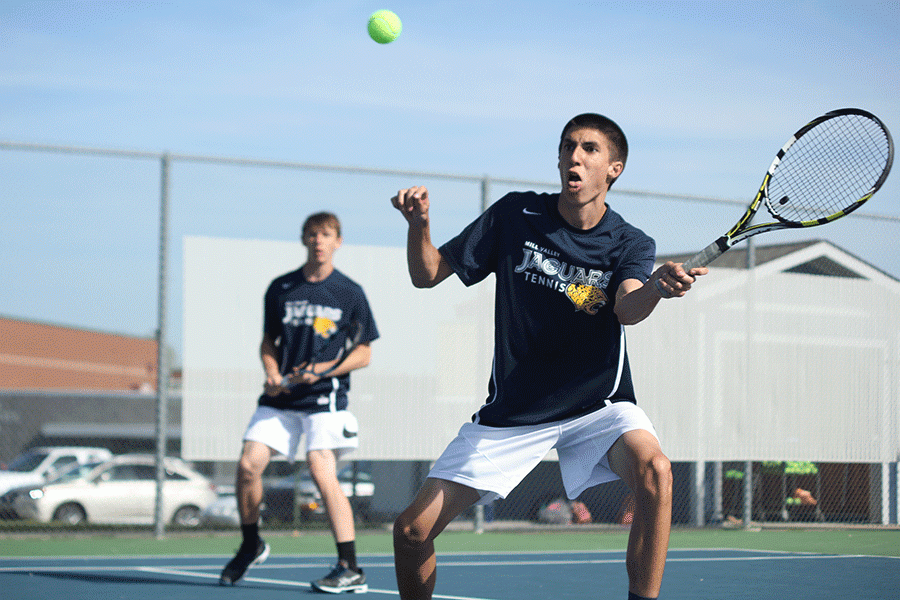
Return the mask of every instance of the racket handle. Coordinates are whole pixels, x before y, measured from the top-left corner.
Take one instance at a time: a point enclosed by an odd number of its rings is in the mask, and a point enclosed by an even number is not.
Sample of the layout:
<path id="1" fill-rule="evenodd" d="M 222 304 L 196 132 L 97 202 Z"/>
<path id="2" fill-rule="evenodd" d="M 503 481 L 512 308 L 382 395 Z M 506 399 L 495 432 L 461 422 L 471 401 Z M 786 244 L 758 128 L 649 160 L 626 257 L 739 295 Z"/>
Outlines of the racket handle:
<path id="1" fill-rule="evenodd" d="M 683 263 L 682 267 L 687 274 L 692 268 L 699 267 L 703 267 L 709 264 L 725 252 L 728 248 L 725 236 L 715 241 L 694 256 Z"/>
<path id="2" fill-rule="evenodd" d="M 291 390 L 295 385 L 292 380 L 291 374 L 286 374 L 288 375 L 284 375 L 280 384 L 284 389 Z"/>

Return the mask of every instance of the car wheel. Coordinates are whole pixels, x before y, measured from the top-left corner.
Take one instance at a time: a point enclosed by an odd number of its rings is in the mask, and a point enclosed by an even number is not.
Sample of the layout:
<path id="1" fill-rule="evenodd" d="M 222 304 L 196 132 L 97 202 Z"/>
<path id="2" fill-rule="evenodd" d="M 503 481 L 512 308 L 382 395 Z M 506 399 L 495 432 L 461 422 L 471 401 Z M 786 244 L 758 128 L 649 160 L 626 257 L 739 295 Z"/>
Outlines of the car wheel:
<path id="1" fill-rule="evenodd" d="M 197 528 L 200 524 L 200 518 L 201 514 L 199 508 L 194 506 L 183 506 L 177 510 L 173 516 L 172 521 L 173 525 L 189 528 Z"/>
<path id="2" fill-rule="evenodd" d="M 86 514 L 83 508 L 79 505 L 75 503 L 66 503 L 57 508 L 54 514 L 54 520 L 62 522 L 71 525 L 77 525 L 86 522 Z"/>

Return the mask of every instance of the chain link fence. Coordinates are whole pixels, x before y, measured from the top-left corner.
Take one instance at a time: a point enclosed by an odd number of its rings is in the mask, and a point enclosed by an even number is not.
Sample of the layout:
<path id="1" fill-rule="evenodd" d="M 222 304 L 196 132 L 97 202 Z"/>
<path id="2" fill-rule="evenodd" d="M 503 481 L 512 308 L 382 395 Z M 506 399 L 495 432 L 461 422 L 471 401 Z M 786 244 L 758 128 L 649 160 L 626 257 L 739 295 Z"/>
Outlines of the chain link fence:
<path id="1" fill-rule="evenodd" d="M 226 393 L 207 390 L 204 403 L 192 404 L 181 384 L 190 319 L 187 238 L 275 240 L 294 245 L 304 215 L 327 208 L 342 217 L 345 238 L 369 258 L 362 263 L 345 247 L 350 276 L 380 273 L 381 294 L 404 295 L 403 227 L 387 201 L 400 187 L 425 183 L 432 192 L 436 242 L 444 241 L 465 226 L 485 206 L 513 189 L 554 190 L 553 173 L 543 182 L 460 175 L 2 142 L 0 146 L 0 200 L 7 211 L 1 248 L 7 271 L 0 313 L 9 321 L 163 342 L 151 370 L 161 376 L 143 389 L 91 390 L 44 384 L 40 377 L 21 385 L 8 373 L 22 371 L 23 357 L 58 371 L 60 358 L 40 355 L 47 350 L 34 343 L 2 348 L 0 392 L 0 463 L 22 469 L 30 465 L 15 460 L 32 447 L 104 447 L 119 456 L 134 453 L 155 456 L 157 469 L 68 470 L 60 463 L 40 476 L 87 477 L 95 490 L 108 484 L 148 494 L 139 517 L 105 517 L 91 508 L 80 521 L 59 507 L 88 500 L 55 499 L 43 480 L 0 488 L 0 530 L 15 532 L 47 527 L 230 528 L 236 526 L 233 479 L 240 435 L 223 434 L 216 449 L 199 449 L 187 430 L 206 413 L 222 413 L 240 430 L 246 419 L 222 409 L 223 397 L 233 395 L 244 413 L 252 407 L 259 376 L 256 364 L 232 368 Z M 675 472 L 674 524 L 683 526 L 856 525 L 882 526 L 898 523 L 897 495 L 900 351 L 895 320 L 900 303 L 892 261 L 900 218 L 864 212 L 823 230 L 776 235 L 748 251 L 733 250 L 714 266 L 727 273 L 710 286 L 720 296 L 707 300 L 734 313 L 712 314 L 707 306 L 660 308 L 690 323 L 685 353 L 727 357 L 708 364 L 671 351 L 673 341 L 657 333 L 671 328 L 655 321 L 628 332 L 640 400 L 662 432 Z M 489 367 L 490 293 L 448 289 L 450 316 L 430 333 L 448 346 L 410 350 L 408 339 L 384 340 L 384 370 L 359 374 L 357 405 L 369 440 L 355 461 L 342 464 L 341 479 L 361 523 L 377 526 L 392 521 L 421 483 L 447 434 L 395 453 L 385 446 L 391 413 L 378 400 L 406 394 L 421 404 L 433 398 L 431 418 L 453 432 L 480 405 Z M 476 528 L 550 525 L 627 527 L 634 509 L 628 490 L 618 481 L 586 491 L 575 502 L 565 498 L 557 463 L 549 457 L 505 499 L 464 516 Z M 703 246 L 733 222 L 744 201 L 614 189 L 609 203 L 658 240 L 659 255 L 673 257 Z M 302 465 L 275 460 L 266 473 L 265 524 L 274 528 L 326 527 L 319 499 Z M 835 359 L 850 354 L 853 380 L 836 388 L 827 376 L 822 387 L 766 388 L 761 399 L 743 382 L 736 391 L 722 382 L 758 381 L 786 362 L 803 368 L 788 375 L 806 381 L 835 371 Z M 811 333 L 787 350 L 783 339 L 763 335 L 786 325 L 780 314 L 830 314 L 833 327 Z M 669 406 L 653 395 L 656 371 L 684 372 L 686 363 L 698 386 L 685 391 L 687 407 Z M 434 363 L 422 381 L 391 365 L 412 352 Z M 248 330 L 256 332 L 263 289 L 251 288 L 243 305 Z M 376 317 L 385 333 L 396 329 L 388 310 L 376 307 Z M 184 457 L 191 473 L 163 463 L 162 454 Z M 116 361 L 87 357 L 76 360 L 82 371 Z M 192 484 L 199 499 L 164 502 Z M 750 364 L 760 349 L 771 355 L 763 367 Z M 195 518 L 174 517 L 185 505 L 197 508 Z M 748 318 L 751 293 L 764 312 Z M 415 296 L 409 303 L 426 306 L 437 300 Z M 766 268 L 773 274 L 777 296 L 767 287 Z M 284 259 L 296 266 L 303 258 L 295 251 Z M 448 392 L 445 386 L 464 382 L 462 391 Z M 736 430 L 746 443 L 733 445 Z M 820 435 L 806 430 L 813 420 Z M 436 320 L 425 310 L 422 323 Z"/>

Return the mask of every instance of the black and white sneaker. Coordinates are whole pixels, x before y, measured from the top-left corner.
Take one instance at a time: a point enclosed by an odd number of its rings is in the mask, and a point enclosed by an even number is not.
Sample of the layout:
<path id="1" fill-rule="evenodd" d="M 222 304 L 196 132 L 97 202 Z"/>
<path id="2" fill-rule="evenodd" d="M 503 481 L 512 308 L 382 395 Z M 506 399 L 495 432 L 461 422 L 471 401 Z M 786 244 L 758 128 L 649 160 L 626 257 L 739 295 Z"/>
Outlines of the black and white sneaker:
<path id="1" fill-rule="evenodd" d="M 247 548 L 242 544 L 234 558 L 226 565 L 221 574 L 219 584 L 225 586 L 233 585 L 242 578 L 250 566 L 260 564 L 264 562 L 270 553 L 270 546 L 260 538 L 256 548 Z"/>
<path id="2" fill-rule="evenodd" d="M 342 563 L 338 563 L 336 567 L 327 575 L 324 578 L 311 582 L 312 589 L 320 592 L 337 594 L 340 593 L 363 593 L 368 591 L 368 587 L 365 575 L 362 569 L 356 571 L 349 568 Z"/>

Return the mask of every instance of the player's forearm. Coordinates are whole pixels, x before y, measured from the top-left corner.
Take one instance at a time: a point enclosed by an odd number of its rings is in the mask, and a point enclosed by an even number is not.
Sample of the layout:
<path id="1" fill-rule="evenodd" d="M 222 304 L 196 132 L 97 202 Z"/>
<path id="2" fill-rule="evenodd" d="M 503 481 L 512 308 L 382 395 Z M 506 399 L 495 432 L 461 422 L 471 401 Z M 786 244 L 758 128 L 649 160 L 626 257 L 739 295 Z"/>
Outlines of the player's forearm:
<path id="1" fill-rule="evenodd" d="M 442 259 L 438 250 L 431 241 L 429 224 L 419 224 L 411 223 L 409 227 L 407 245 L 407 256 L 409 273 L 414 286 L 418 288 L 428 288 L 436 285 L 447 276 L 441 274 L 441 267 Z"/>
<path id="2" fill-rule="evenodd" d="M 661 297 L 656 289 L 654 280 L 652 276 L 649 280 L 643 284 L 636 280 L 628 280 L 621 285 L 617 293 L 615 312 L 620 323 L 624 325 L 633 325 L 639 323 L 650 315 L 656 307 Z"/>
<path id="3" fill-rule="evenodd" d="M 708 267 L 695 267 L 690 269 L 690 273 L 686 273 L 680 264 L 669 261 L 654 272 L 646 282 L 642 282 L 636 279 L 630 279 L 623 282 L 617 291 L 615 312 L 620 322 L 624 325 L 632 325 L 638 323 L 651 314 L 661 299 L 676 298 L 683 297 L 691 288 L 696 278 L 708 273 Z"/>
<path id="4" fill-rule="evenodd" d="M 260 347 L 260 356 L 263 367 L 266 374 L 267 378 L 273 378 L 280 374 L 280 365 L 277 356 L 277 349 L 274 343 L 268 336 L 265 336 Z"/>

